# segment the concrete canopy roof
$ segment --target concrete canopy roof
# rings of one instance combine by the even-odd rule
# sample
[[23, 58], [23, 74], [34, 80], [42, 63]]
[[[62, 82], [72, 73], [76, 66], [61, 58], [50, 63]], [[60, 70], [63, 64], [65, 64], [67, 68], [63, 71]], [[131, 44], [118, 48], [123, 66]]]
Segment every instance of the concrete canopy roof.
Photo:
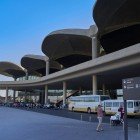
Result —
[[98, 28], [98, 31], [101, 44], [107, 53], [108, 53], [136, 44], [140, 42], [140, 37], [139, 39], [140, 33], [140, 0], [97, 0], [93, 10], [93, 17], [95, 21]]
[[47, 36], [44, 40], [42, 44], [42, 49], [43, 53], [49, 57], [49, 58], [58, 62], [64, 66], [65, 67], [69, 67], [83, 62], [87, 61], [91, 59], [92, 47], [92, 41], [90, 35], [90, 29], [63, 29], [65, 30], [60, 30], [53, 32]]
[[16, 78], [22, 77], [26, 75], [24, 70], [19, 66], [13, 63], [4, 61], [2, 62], [0, 62], [0, 74], [11, 77]]
[[[21, 62], [22, 67], [23, 67], [28, 70], [29, 73], [38, 73], [38, 75], [45, 76], [46, 72], [46, 59], [50, 59], [45, 57], [47, 56], [36, 55], [30, 54], [28, 55], [24, 55], [26, 56], [22, 57]], [[57, 71], [61, 69], [61, 68], [60, 64], [54, 61], [50, 61], [50, 73], [56, 72]]]

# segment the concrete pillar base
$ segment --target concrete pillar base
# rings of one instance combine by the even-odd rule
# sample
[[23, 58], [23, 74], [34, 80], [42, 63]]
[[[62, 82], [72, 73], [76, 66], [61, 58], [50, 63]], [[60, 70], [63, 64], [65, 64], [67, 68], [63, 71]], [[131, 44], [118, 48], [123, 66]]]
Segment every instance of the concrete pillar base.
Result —
[[6, 91], [5, 102], [6, 104], [8, 101], [8, 87], [6, 87]]
[[47, 104], [48, 104], [48, 85], [45, 85], [45, 99], [44, 103]]
[[94, 75], [92, 77], [92, 85], [93, 95], [97, 95], [97, 77], [98, 76]]
[[105, 84], [103, 84], [102, 87], [103, 95], [107, 94], [106, 93]]
[[64, 80], [63, 85], [63, 106], [67, 105], [66, 104], [66, 82]]

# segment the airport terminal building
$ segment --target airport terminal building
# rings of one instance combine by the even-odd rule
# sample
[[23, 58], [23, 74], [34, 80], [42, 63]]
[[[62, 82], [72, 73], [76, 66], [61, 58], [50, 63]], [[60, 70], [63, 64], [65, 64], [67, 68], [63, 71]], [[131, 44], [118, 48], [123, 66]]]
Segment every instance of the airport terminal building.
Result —
[[48, 90], [63, 90], [63, 104], [67, 104], [66, 103], [67, 90], [80, 91], [85, 90], [92, 91], [92, 94], [99, 94], [99, 91], [102, 91], [102, 94], [107, 94], [107, 91], [114, 90], [122, 88], [122, 79], [133, 77], [140, 77], [140, 13], [140, 7], [139, 9], [140, 1], [138, 0], [133, 1], [131, 0], [119, 0], [115, 1], [103, 0], [98, 0], [95, 4], [93, 10], [93, 19], [96, 24], [89, 27], [89, 29], [66, 29], [54, 31], [45, 37], [42, 42], [41, 49], [44, 54], [44, 56], [29, 54], [26, 55], [21, 58], [21, 67], [11, 62], [0, 62], [0, 74], [8, 76], [13, 77], [14, 81], [0, 81], [0, 89], [6, 89], [6, 95], [5, 102], [8, 102], [8, 90], [10, 89], [14, 90], [13, 100], [15, 101], [15, 91], [24, 91], [25, 96], [29, 90], [39, 94], [44, 102], [44, 103], [48, 103]]

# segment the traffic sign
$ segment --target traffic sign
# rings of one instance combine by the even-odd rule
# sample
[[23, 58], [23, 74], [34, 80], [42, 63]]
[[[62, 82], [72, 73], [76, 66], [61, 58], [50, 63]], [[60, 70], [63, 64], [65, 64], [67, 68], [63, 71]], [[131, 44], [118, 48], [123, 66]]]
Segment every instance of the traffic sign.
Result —
[[123, 96], [124, 100], [140, 100], [140, 77], [136, 77], [132, 78], [124, 79], [122, 80], [123, 92]]

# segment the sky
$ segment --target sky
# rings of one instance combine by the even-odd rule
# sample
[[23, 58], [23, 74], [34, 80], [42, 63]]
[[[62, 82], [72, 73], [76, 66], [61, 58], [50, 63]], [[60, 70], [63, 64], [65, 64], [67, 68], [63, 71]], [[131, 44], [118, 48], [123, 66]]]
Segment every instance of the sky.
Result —
[[[94, 24], [94, 22], [92, 16], [92, 10], [95, 3], [95, 0], [0, 0], [0, 61], [9, 61], [17, 64], [20, 65], [20, 61], [23, 56], [27, 54], [31, 54], [44, 55], [41, 50], [41, 45], [43, 41], [43, 40], [50, 32], [61, 29], [72, 28], [89, 28], [90, 25]], [[0, 81], [10, 80], [14, 80], [12, 78], [8, 78], [4, 76], [0, 75]]]

